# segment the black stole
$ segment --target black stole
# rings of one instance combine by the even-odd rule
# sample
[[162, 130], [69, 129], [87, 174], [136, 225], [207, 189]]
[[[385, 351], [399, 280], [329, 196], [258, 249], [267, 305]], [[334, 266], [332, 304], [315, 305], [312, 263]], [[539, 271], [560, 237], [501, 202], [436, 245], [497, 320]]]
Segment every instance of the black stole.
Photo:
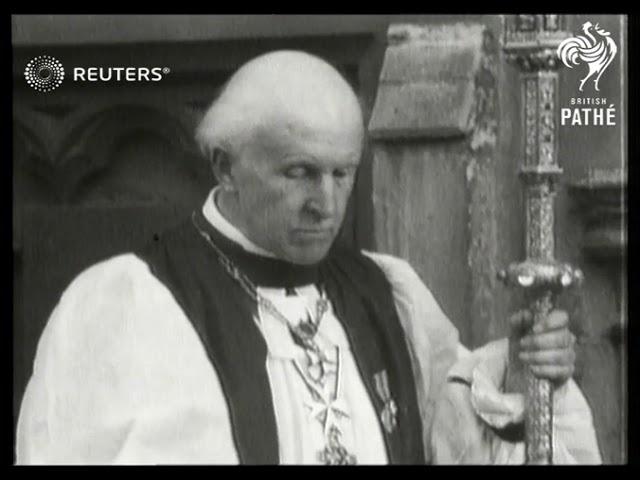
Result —
[[[397, 315], [389, 283], [383, 273], [373, 261], [359, 253], [333, 248], [322, 262], [313, 266], [300, 266], [250, 253], [218, 232], [198, 210], [195, 219], [200, 227], [205, 229], [219, 248], [258, 286], [287, 288], [313, 283], [323, 285], [349, 340], [360, 374], [378, 417], [384, 438], [389, 461], [395, 464], [424, 463], [422, 429], [411, 365], [404, 334]], [[258, 314], [255, 302], [225, 271], [212, 248], [189, 220], [173, 229], [169, 230], [136, 254], [149, 265], [154, 275], [169, 289], [195, 328], [218, 375], [228, 405], [236, 449], [242, 464], [275, 464], [279, 462], [277, 427], [266, 368], [267, 346], [253, 319]], [[388, 406], [376, 380], [382, 373], [388, 380], [388, 389], [397, 406], [397, 423], [390, 432], [381, 421], [383, 410]]]

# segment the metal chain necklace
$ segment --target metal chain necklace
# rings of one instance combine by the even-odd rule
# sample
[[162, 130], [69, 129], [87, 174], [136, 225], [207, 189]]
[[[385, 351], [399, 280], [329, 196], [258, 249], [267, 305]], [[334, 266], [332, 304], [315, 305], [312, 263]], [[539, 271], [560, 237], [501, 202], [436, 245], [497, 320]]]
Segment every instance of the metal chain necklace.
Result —
[[[249, 278], [229, 259], [213, 241], [208, 233], [201, 229], [196, 222], [194, 213], [192, 220], [194, 226], [216, 253], [219, 261], [225, 270], [261, 308], [285, 325], [290, 333], [294, 342], [304, 350], [308, 366], [304, 368], [294, 359], [294, 364], [313, 400], [313, 404], [309, 405], [313, 417], [322, 422], [326, 443], [325, 449], [318, 452], [318, 459], [325, 464], [333, 465], [356, 464], [356, 458], [340, 442], [341, 431], [337, 423], [338, 419], [349, 416], [339, 400], [339, 392], [341, 363], [339, 347], [335, 347], [336, 361], [329, 358], [316, 342], [315, 337], [322, 319], [329, 306], [324, 290], [320, 288], [320, 297], [316, 302], [315, 314], [311, 313], [307, 307], [307, 318], [294, 325], [275, 306], [270, 300], [259, 293], [257, 288]], [[335, 373], [335, 384], [331, 393], [325, 394], [325, 383], [329, 372]]]
[[328, 301], [323, 291], [320, 292], [320, 297], [316, 303], [316, 311], [313, 315], [308, 310], [307, 318], [296, 325], [291, 325], [287, 317], [280, 312], [270, 300], [259, 293], [256, 286], [252, 282], [222, 251], [213, 241], [208, 233], [204, 231], [197, 225], [194, 214], [192, 220], [196, 228], [216, 253], [219, 261], [230, 276], [237, 281], [246, 293], [262, 308], [285, 325], [289, 330], [295, 343], [305, 349], [313, 352], [322, 360], [327, 361], [326, 356], [317, 344], [314, 338], [319, 326], [321, 320], [328, 308]]
[[326, 389], [327, 374], [320, 383], [308, 378], [308, 373], [300, 365], [298, 361], [294, 361], [294, 365], [305, 383], [312, 398], [312, 402], [304, 405], [310, 409], [310, 415], [322, 424], [326, 444], [324, 449], [317, 452], [317, 459], [327, 465], [351, 465], [356, 464], [356, 457], [348, 451], [340, 441], [342, 433], [338, 422], [342, 418], [349, 417], [346, 406], [340, 397], [341, 373], [341, 359], [340, 348], [335, 346], [336, 359], [335, 366], [332, 371], [335, 377], [332, 388]]

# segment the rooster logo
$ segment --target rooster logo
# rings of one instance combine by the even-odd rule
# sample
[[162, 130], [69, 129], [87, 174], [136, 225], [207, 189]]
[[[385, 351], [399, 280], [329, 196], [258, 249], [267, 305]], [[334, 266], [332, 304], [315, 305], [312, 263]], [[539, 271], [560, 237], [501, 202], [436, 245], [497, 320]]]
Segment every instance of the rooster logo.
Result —
[[583, 92], [583, 87], [586, 81], [596, 74], [594, 81], [595, 90], [599, 91], [598, 83], [602, 75], [617, 54], [617, 46], [611, 37], [610, 33], [601, 28], [598, 24], [594, 25], [587, 21], [582, 26], [582, 30], [586, 36], [578, 36], [569, 38], [563, 41], [559, 46], [557, 52], [558, 56], [566, 66], [570, 68], [583, 62], [587, 64], [589, 69], [587, 75], [580, 81], [579, 90]]

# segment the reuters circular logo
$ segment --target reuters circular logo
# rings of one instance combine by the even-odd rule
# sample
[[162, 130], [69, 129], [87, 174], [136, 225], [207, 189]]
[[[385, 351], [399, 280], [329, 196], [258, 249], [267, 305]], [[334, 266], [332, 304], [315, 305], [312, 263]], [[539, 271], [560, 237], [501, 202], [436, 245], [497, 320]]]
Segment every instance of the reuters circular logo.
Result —
[[63, 81], [65, 73], [62, 64], [56, 59], [48, 55], [41, 55], [32, 59], [27, 65], [24, 72], [25, 78], [28, 84], [37, 91], [42, 92], [49, 92], [59, 87]]

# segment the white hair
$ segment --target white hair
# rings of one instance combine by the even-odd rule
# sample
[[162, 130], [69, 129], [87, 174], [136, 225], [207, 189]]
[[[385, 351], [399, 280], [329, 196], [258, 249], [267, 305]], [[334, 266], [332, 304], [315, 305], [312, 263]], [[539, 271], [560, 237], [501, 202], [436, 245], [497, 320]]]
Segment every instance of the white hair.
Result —
[[244, 101], [237, 94], [230, 97], [225, 94], [225, 87], [213, 102], [202, 118], [196, 130], [195, 139], [200, 150], [204, 156], [210, 159], [217, 148], [230, 152], [235, 152], [248, 141], [250, 134], [258, 125], [257, 119], [262, 113], [258, 104]]
[[257, 128], [274, 124], [274, 119], [283, 115], [290, 119], [300, 114], [329, 116], [343, 121], [354, 116], [344, 112], [356, 108], [360, 124], [362, 120], [358, 99], [349, 85], [336, 69], [322, 59], [303, 52], [291, 51], [278, 51], [261, 55], [242, 66], [229, 80], [206, 112], [196, 130], [195, 139], [203, 155], [210, 159], [218, 148], [237, 155], [239, 150], [250, 141]]

